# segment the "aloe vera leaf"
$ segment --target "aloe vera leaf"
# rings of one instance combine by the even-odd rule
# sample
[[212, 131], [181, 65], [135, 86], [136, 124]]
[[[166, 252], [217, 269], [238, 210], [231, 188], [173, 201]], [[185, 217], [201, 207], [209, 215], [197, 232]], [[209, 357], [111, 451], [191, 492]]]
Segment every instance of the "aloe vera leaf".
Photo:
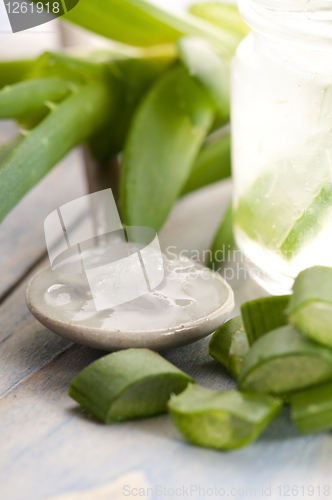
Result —
[[280, 248], [283, 255], [290, 259], [306, 246], [308, 242], [312, 241], [320, 233], [324, 227], [324, 214], [329, 215], [332, 207], [332, 184], [329, 179], [322, 187], [319, 193], [312, 202], [299, 219], [297, 220]]
[[220, 224], [214, 236], [211, 246], [211, 252], [209, 258], [205, 264], [214, 269], [217, 270], [227, 261], [229, 253], [236, 248], [236, 244], [234, 239], [233, 230], [233, 206], [231, 201], [228, 205], [224, 215]]
[[111, 115], [109, 126], [106, 126], [104, 131], [89, 141], [90, 152], [94, 158], [103, 161], [118, 154], [123, 149], [133, 116], [139, 104], [152, 85], [168, 68], [174, 62], [174, 53], [162, 53], [159, 55], [157, 51], [156, 54], [133, 58], [124, 58], [112, 61], [109, 66], [113, 78], [112, 83], [113, 88], [112, 93], [117, 96], [116, 101], [117, 109], [116, 114], [116, 123], [115, 125]]
[[176, 67], [168, 72], [154, 85], [141, 104], [133, 120], [124, 151], [121, 180], [121, 204], [123, 220], [126, 225], [143, 225], [151, 227], [158, 231], [166, 220], [190, 173], [194, 161], [214, 118], [214, 106], [206, 92], [188, 74], [184, 68]]
[[289, 299], [290, 295], [283, 295], [285, 296], [264, 297], [241, 304], [241, 315], [245, 330], [247, 333], [250, 346], [259, 338], [270, 331], [283, 326], [287, 325], [287, 319], [285, 312]]
[[183, 37], [178, 40], [177, 44], [180, 59], [188, 69], [190, 75], [194, 77], [206, 88], [217, 107], [222, 123], [226, 123], [229, 119], [230, 107], [230, 59], [218, 53], [216, 49], [207, 41], [201, 38]]
[[179, 396], [172, 396], [168, 404], [168, 408], [174, 424], [187, 439], [193, 443], [200, 446], [225, 450], [241, 447], [255, 440], [262, 432], [273, 418], [277, 417], [282, 404], [280, 400], [266, 395], [249, 393], [242, 393], [238, 391], [213, 391], [191, 384]]
[[35, 61], [26, 77], [30, 79], [55, 77], [80, 84], [84, 84], [104, 77], [107, 71], [107, 67], [112, 61], [112, 56], [104, 53], [103, 57], [93, 57], [94, 53], [89, 55], [84, 53], [76, 56], [67, 53], [45, 52]]
[[57, 102], [63, 99], [69, 94], [72, 84], [59, 78], [46, 78], [42, 79], [28, 80], [4, 87], [0, 92], [0, 119], [20, 118], [21, 117], [35, 111], [36, 109], [44, 107], [46, 114], [47, 109], [45, 105], [45, 101]]
[[205, 21], [189, 14], [175, 15], [145, 0], [94, 0], [93, 4], [90, 0], [81, 0], [77, 6], [63, 17], [63, 18], [98, 34], [129, 45], [140, 46], [148, 46], [173, 42], [183, 35], [201, 36], [216, 43], [228, 53], [233, 54], [239, 42], [239, 36], [230, 30], [221, 30]]
[[0, 61], [0, 88], [1, 88], [7, 85], [11, 85], [25, 79], [27, 74], [31, 69], [35, 62], [34, 60], [19, 60], [15, 61]]
[[238, 379], [240, 371], [244, 358], [249, 350], [249, 344], [247, 335], [242, 322], [241, 316], [238, 316], [229, 320], [214, 333], [209, 343], [209, 354], [226, 368], [231, 374], [236, 381]]
[[80, 89], [61, 103], [34, 129], [28, 135], [8, 157], [0, 168], [0, 222], [14, 206], [61, 158], [75, 146], [97, 131], [103, 126], [112, 110], [112, 103], [108, 87], [100, 83], [92, 83]]
[[0, 148], [0, 166], [15, 148], [21, 143], [24, 138], [23, 134], [19, 134], [6, 143], [1, 145]]
[[314, 266], [303, 271], [296, 277], [293, 287], [293, 293], [290, 298], [287, 311], [289, 321], [305, 335], [315, 341], [327, 346], [332, 347], [332, 268], [321, 266]]
[[305, 434], [328, 430], [332, 428], [332, 382], [327, 382], [327, 383], [305, 390], [299, 392], [293, 395], [292, 396], [290, 401], [291, 405], [291, 419], [299, 430], [301, 432]]
[[274, 330], [262, 336], [253, 344], [242, 365], [238, 384], [240, 390], [279, 395], [285, 395], [306, 388], [320, 384], [332, 378], [332, 351], [312, 342], [289, 325]]
[[69, 395], [83, 406], [86, 410], [104, 423], [109, 423], [152, 416], [167, 411], [167, 401], [172, 393], [177, 394], [184, 390], [192, 379], [158, 354], [146, 349], [129, 349], [110, 354], [94, 362], [83, 370], [72, 382], [69, 389]]
[[223, 29], [229, 30], [238, 33], [242, 37], [246, 36], [250, 32], [250, 28], [243, 20], [236, 6], [221, 2], [208, 2], [204, 3], [199, 3], [189, 6], [189, 12], [196, 16], [212, 23]]
[[[330, 184], [330, 162], [326, 147], [331, 139], [329, 134], [321, 136], [318, 144], [311, 138], [298, 154], [291, 151], [284, 153], [285, 159], [279, 160], [266, 166], [259, 176], [254, 181], [241, 195], [234, 209], [234, 225], [254, 241], [286, 259], [292, 258], [300, 249], [297, 239], [303, 244], [308, 242], [317, 235], [317, 228], [321, 229], [321, 220], [330, 212], [331, 204], [326, 202], [326, 191], [321, 189]], [[308, 172], [315, 172], [308, 183]], [[283, 248], [283, 244], [289, 238], [287, 246]], [[308, 227], [306, 227], [306, 218], [308, 214]], [[313, 218], [309, 215], [314, 210]]]
[[228, 177], [231, 175], [231, 148], [229, 131], [212, 139], [207, 138], [200, 151], [195, 161], [188, 179], [182, 191], [182, 195]]

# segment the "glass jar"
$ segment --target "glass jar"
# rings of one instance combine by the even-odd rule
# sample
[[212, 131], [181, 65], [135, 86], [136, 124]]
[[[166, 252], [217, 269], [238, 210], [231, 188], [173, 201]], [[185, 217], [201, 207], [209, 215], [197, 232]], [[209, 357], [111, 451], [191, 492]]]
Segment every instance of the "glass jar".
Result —
[[238, 48], [232, 67], [232, 143], [234, 190], [234, 231], [236, 240], [251, 268], [257, 271], [251, 274], [271, 293], [283, 293], [290, 289], [297, 274], [303, 269], [317, 264], [332, 266], [332, 2], [316, 0], [240, 0], [239, 7], [243, 17], [253, 30]]

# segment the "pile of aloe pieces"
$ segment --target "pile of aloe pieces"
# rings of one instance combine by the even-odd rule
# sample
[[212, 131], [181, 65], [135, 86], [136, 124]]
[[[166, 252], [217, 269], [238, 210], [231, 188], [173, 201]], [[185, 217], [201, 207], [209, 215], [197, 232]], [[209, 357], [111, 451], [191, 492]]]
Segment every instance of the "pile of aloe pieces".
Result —
[[2, 62], [0, 66], [0, 119], [13, 119], [18, 122], [21, 132], [17, 137], [0, 148], [0, 222], [36, 183], [73, 148], [80, 143], [86, 143], [92, 156], [106, 174], [113, 160], [121, 155], [119, 206], [124, 224], [149, 226], [158, 231], [162, 227], [178, 197], [182, 194], [230, 175], [230, 141], [228, 132], [219, 132], [229, 120], [229, 76], [231, 59], [240, 41], [248, 32], [248, 28], [241, 19], [236, 7], [218, 2], [193, 5], [188, 12], [179, 17], [143, 0], [81, 0], [79, 4], [61, 18], [114, 41], [109, 50], [89, 51], [63, 51], [59, 53], [46, 53], [35, 60]]
[[243, 446], [255, 440], [278, 414], [283, 404], [290, 405], [290, 416], [299, 431], [305, 434], [332, 429], [332, 269], [321, 266], [316, 266], [302, 271], [295, 280], [292, 295], [259, 298], [241, 305], [241, 316], [232, 318], [213, 334], [209, 343], [209, 354], [224, 366], [237, 382], [238, 390], [214, 391], [195, 384], [193, 379], [167, 361], [160, 355], [146, 349], [130, 349], [107, 355], [88, 366], [72, 380], [68, 394], [83, 406], [90, 415], [107, 424], [147, 417], [168, 411], [174, 424], [189, 441], [200, 446], [228, 450]]

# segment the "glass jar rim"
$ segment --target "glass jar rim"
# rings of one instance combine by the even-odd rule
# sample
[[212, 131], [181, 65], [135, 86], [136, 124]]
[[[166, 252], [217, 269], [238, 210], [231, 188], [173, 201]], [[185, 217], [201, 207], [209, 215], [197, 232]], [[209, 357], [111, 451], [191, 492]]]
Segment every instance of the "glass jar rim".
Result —
[[332, 33], [332, 0], [239, 0], [239, 7], [241, 14], [250, 27], [259, 32], [274, 37], [281, 38], [294, 43], [307, 44], [311, 46], [316, 46], [318, 50], [326, 50], [331, 51]]

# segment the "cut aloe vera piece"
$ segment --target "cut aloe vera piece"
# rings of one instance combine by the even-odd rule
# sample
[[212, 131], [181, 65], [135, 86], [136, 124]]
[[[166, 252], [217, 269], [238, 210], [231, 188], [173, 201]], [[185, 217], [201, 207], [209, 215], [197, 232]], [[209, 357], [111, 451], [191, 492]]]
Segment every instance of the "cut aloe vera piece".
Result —
[[175, 425], [187, 439], [197, 445], [207, 447], [227, 450], [240, 447], [256, 439], [268, 424], [278, 413], [281, 407], [281, 401], [270, 396], [234, 391], [216, 392], [194, 385], [190, 384], [184, 392], [178, 396], [173, 396], [168, 404], [169, 411]]
[[241, 309], [242, 320], [250, 345], [251, 345], [260, 337], [270, 331], [285, 325], [288, 323], [284, 312], [289, 300], [289, 295], [285, 295], [283, 296], [265, 297], [250, 301], [242, 304]]
[[331, 381], [319, 386], [305, 390], [295, 394], [291, 398], [291, 418], [299, 430], [304, 434], [327, 430], [332, 428], [332, 383]]
[[209, 343], [209, 354], [226, 368], [236, 380], [238, 379], [242, 364], [245, 357], [249, 350], [249, 345], [247, 335], [243, 327], [241, 316], [239, 316], [229, 320], [220, 328], [213, 335]]
[[[316, 237], [321, 228], [325, 217], [329, 214], [332, 203], [332, 193], [330, 177], [330, 161], [326, 150], [331, 140], [330, 136], [323, 136], [319, 145], [310, 140], [303, 148], [301, 155], [289, 154], [289, 158], [277, 162], [267, 167], [240, 198], [235, 208], [234, 217], [235, 226], [247, 235], [252, 240], [272, 251], [277, 251], [286, 259], [292, 258], [312, 240]], [[308, 172], [315, 172], [310, 177], [310, 182], [308, 182]]]
[[318, 194], [304, 213], [295, 223], [282, 245], [280, 249], [283, 255], [288, 259], [290, 259], [306, 246], [307, 243], [315, 238], [322, 230], [326, 224], [326, 219], [330, 213], [332, 205], [332, 184], [329, 179], [323, 186]]
[[332, 351], [312, 342], [289, 325], [274, 330], [262, 336], [253, 344], [242, 365], [239, 380], [239, 386], [240, 390], [279, 395], [285, 395], [312, 386], [322, 383], [332, 378]]
[[177, 394], [183, 391], [192, 379], [155, 352], [145, 349], [130, 349], [110, 354], [94, 362], [83, 370], [72, 382], [69, 391], [69, 395], [83, 406], [86, 410], [104, 423], [109, 423], [146, 417], [162, 413], [167, 410], [167, 403], [172, 393]]
[[293, 295], [291, 296], [287, 310], [289, 321], [293, 324], [305, 335], [315, 341], [327, 346], [332, 347], [332, 268], [321, 266], [314, 266], [301, 272], [295, 280], [293, 287]]

